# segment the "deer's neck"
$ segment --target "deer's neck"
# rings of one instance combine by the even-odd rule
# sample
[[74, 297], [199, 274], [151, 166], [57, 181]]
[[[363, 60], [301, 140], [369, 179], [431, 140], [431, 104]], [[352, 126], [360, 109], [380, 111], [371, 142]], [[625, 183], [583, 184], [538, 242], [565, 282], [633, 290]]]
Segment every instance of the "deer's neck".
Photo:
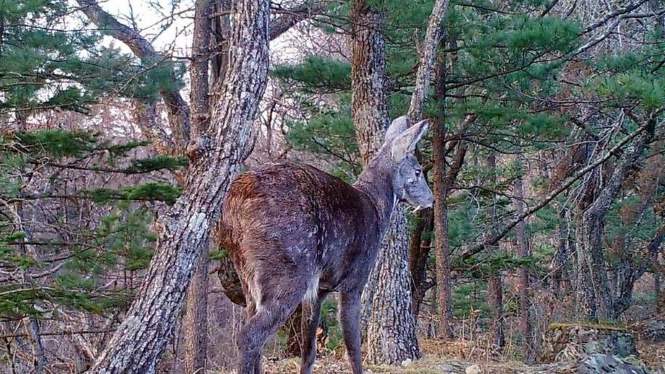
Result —
[[393, 190], [392, 179], [393, 167], [388, 163], [389, 156], [381, 149], [377, 154], [367, 165], [363, 170], [354, 184], [354, 187], [368, 195], [377, 210], [379, 217], [379, 226], [383, 231], [387, 228], [393, 208], [396, 204], [396, 198]]

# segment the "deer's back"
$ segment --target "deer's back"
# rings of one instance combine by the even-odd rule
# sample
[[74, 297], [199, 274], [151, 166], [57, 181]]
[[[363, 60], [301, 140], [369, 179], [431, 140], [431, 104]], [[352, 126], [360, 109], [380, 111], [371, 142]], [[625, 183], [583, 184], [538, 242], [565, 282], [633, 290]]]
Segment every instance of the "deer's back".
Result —
[[372, 259], [368, 245], [378, 245], [377, 213], [367, 196], [342, 180], [310, 166], [292, 163], [283, 163], [244, 173], [234, 180], [231, 185], [223, 206], [223, 219], [220, 231], [221, 244], [230, 251], [237, 266], [264, 266], [267, 262], [286, 271], [315, 271], [321, 273], [321, 287], [344, 288], [346, 280], [351, 274], [355, 278], [366, 277], [364, 269], [359, 269]]

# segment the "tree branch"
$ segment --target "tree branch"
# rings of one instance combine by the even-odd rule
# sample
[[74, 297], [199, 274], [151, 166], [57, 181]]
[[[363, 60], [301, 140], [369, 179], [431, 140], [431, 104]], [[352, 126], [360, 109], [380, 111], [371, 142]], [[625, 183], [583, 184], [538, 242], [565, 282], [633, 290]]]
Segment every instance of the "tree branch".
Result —
[[[160, 62], [167, 59], [156, 51], [152, 45], [137, 31], [121, 23], [113, 16], [101, 8], [96, 0], [77, 0], [82, 12], [104, 33], [126, 44], [141, 61], [153, 63]], [[189, 141], [190, 123], [190, 113], [189, 108], [177, 89], [177, 85], [174, 84], [160, 90], [160, 94], [166, 106], [169, 122], [174, 139], [176, 150], [168, 150], [172, 153], [182, 153]], [[174, 73], [171, 71], [171, 79], [175, 83], [176, 79]]]
[[539, 203], [516, 217], [511, 221], [501, 230], [481, 243], [469, 248], [459, 256], [463, 259], [467, 259], [480, 252], [489, 246], [494, 245], [512, 230], [517, 224], [549, 204], [555, 198], [561, 193], [569, 188], [579, 179], [587, 173], [604, 163], [609, 159], [621, 148], [648, 128], [652, 124], [648, 123], [639, 128], [634, 132], [623, 139], [616, 145], [606, 152], [604, 156], [580, 170], [574, 175], [569, 178], [557, 189], [551, 192]]
[[277, 38], [294, 26], [300, 22], [320, 13], [324, 10], [324, 1], [319, 1], [312, 3], [308, 1], [307, 2], [289, 9], [277, 10], [274, 12], [282, 12], [282, 15], [271, 20], [271, 25], [269, 33], [269, 40], [273, 40]]
[[408, 115], [412, 121], [417, 121], [422, 117], [423, 105], [430, 82], [436, 55], [436, 50], [442, 35], [442, 22], [446, 16], [448, 8], [449, 0], [436, 0], [429, 20], [425, 37], [418, 70], [416, 76], [416, 80], [414, 90], [412, 94]]

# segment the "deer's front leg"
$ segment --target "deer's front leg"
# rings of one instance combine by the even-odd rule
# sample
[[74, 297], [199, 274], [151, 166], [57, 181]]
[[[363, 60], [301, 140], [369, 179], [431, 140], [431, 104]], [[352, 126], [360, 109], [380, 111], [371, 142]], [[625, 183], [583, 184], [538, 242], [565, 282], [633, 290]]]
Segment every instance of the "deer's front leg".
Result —
[[360, 310], [360, 291], [357, 292], [342, 293], [341, 298], [340, 321], [342, 325], [345, 344], [347, 349], [347, 354], [349, 359], [353, 374], [362, 374], [361, 355], [361, 336], [359, 328]]
[[313, 303], [303, 302], [302, 305], [302, 322], [301, 329], [302, 335], [301, 356], [302, 360], [300, 374], [311, 374], [315, 360], [317, 351], [316, 346], [316, 332], [319, 326], [321, 305], [328, 293], [321, 293]]

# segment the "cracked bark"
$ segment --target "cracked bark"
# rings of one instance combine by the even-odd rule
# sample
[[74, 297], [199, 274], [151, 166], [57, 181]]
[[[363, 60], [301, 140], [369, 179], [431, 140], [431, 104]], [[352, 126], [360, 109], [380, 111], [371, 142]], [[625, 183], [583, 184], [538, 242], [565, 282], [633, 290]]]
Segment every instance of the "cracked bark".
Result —
[[160, 228], [157, 249], [144, 281], [125, 318], [96, 362], [91, 373], [151, 373], [155, 371], [156, 362], [171, 337], [195, 263], [201, 252], [209, 243], [210, 230], [221, 217], [221, 203], [231, 180], [239, 170], [241, 163], [247, 156], [252, 144], [252, 123], [256, 115], [259, 101], [265, 91], [268, 65], [268, 31], [270, 2], [263, 0], [242, 0], [235, 3], [232, 30], [230, 63], [226, 80], [221, 86], [221, 100], [214, 105], [208, 134], [214, 141], [210, 149], [203, 149], [200, 158], [191, 161], [183, 194], [167, 214], [157, 222]]
[[[363, 294], [364, 308], [363, 316], [367, 321], [368, 362], [394, 364], [409, 359], [416, 359], [421, 357], [416, 332], [416, 323], [411, 302], [411, 282], [408, 265], [409, 237], [405, 209], [400, 206], [393, 213], [391, 223], [378, 256], [376, 264]], [[423, 102], [430, 82], [435, 53], [441, 34], [441, 22], [445, 16], [448, 0], [436, 0], [428, 24], [419, 66], [416, 76], [416, 82], [408, 114], [411, 121], [418, 121], [422, 116]], [[377, 31], [381, 27], [366, 27], [372, 25], [371, 10], [365, 2], [358, 1], [354, 3], [353, 12], [358, 15], [366, 11], [365, 18], [354, 21], [354, 38], [361, 39], [360, 31], [380, 35]], [[384, 90], [382, 76], [380, 89]], [[368, 76], [366, 81], [372, 81], [372, 77]]]
[[450, 251], [448, 237], [448, 215], [447, 200], [449, 185], [445, 179], [445, 85], [445, 63], [442, 59], [437, 65], [436, 97], [440, 102], [441, 114], [432, 126], [432, 146], [434, 209], [434, 250], [436, 261], [436, 272], [437, 294], [439, 326], [437, 336], [446, 340], [452, 338], [452, 331], [451, 324], [452, 314], [450, 268]]
[[[385, 130], [389, 121], [385, 93], [385, 43], [380, 30], [383, 25], [383, 15], [369, 7], [364, 0], [357, 0], [352, 3], [351, 13], [352, 27], [352, 115], [359, 151], [363, 165], [367, 163], [382, 144]], [[366, 337], [367, 324], [372, 308], [372, 302], [377, 279], [372, 270], [362, 295], [361, 328]], [[383, 253], [383, 246], [378, 252]]]
[[[180, 340], [184, 343], [182, 353], [185, 372], [190, 373], [204, 373], [206, 369], [208, 334], [207, 314], [208, 310], [208, 247], [204, 246], [196, 263], [191, 281], [187, 291], [185, 311], [181, 324]], [[192, 51], [192, 62], [190, 68], [191, 91], [190, 96], [192, 115], [192, 138], [197, 139], [208, 130], [210, 122], [210, 109], [208, 97], [209, 89], [209, 51], [211, 28], [210, 16], [212, 5], [212, 0], [196, 0], [195, 9]]]
[[[399, 363], [406, 359], [414, 359], [420, 356], [416, 335], [411, 303], [411, 285], [407, 260], [408, 256], [408, 228], [405, 216], [401, 207], [394, 212], [374, 269], [362, 294], [362, 321], [367, 330], [368, 361], [375, 363]], [[371, 7], [363, 0], [353, 1], [351, 17], [353, 21], [352, 40], [352, 84], [353, 88], [352, 113], [362, 161], [366, 163], [382, 144], [385, 130], [389, 121], [387, 110], [385, 79], [385, 43], [381, 32], [384, 20], [384, 15]]]
[[411, 236], [409, 250], [409, 270], [412, 280], [412, 306], [414, 317], [417, 319], [426, 292], [432, 286], [432, 282], [428, 282], [427, 277], [427, 264], [431, 248], [431, 235], [426, 234], [433, 232], [433, 213], [432, 209], [426, 209], [418, 213], [415, 226]]

